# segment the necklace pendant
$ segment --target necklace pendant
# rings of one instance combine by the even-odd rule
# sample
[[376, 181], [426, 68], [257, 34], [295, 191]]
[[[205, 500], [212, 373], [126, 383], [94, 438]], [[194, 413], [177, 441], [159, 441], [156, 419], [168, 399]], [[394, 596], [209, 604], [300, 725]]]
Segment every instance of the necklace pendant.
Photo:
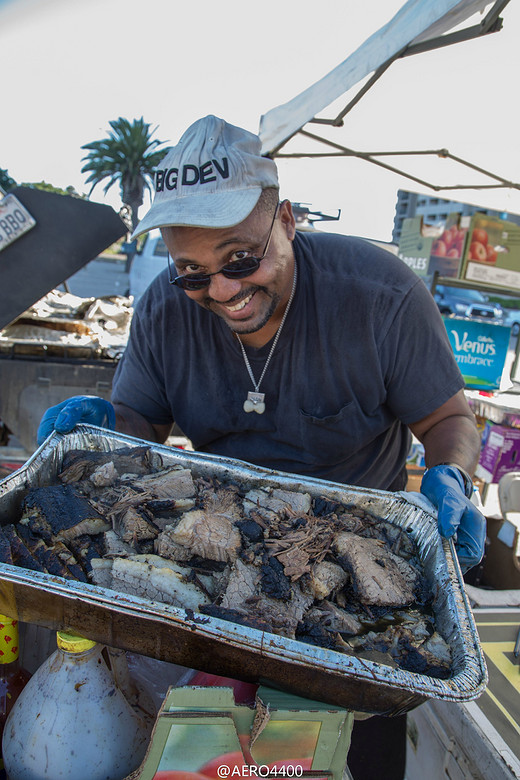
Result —
[[248, 413], [254, 411], [259, 414], [264, 413], [265, 409], [265, 404], [264, 402], [265, 394], [261, 393], [253, 392], [248, 392], [247, 398], [243, 406], [244, 411]]

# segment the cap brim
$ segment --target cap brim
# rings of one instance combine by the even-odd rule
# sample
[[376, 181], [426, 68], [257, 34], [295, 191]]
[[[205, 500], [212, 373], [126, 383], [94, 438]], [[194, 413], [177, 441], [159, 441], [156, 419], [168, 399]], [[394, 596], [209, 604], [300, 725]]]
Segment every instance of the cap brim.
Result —
[[155, 228], [160, 228], [170, 226], [183, 226], [209, 228], [221, 228], [230, 227], [240, 223], [252, 212], [260, 197], [263, 188], [259, 186], [237, 191], [223, 192], [218, 194], [190, 196], [153, 204], [149, 211], [137, 226], [131, 237], [131, 240]]

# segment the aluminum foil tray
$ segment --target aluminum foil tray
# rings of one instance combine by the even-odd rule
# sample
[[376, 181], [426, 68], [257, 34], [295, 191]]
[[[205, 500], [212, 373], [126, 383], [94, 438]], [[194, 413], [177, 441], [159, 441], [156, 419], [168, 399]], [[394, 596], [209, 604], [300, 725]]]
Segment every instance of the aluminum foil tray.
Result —
[[[427, 579], [433, 585], [436, 627], [451, 647], [453, 658], [452, 678], [443, 680], [395, 668], [171, 606], [111, 590], [0, 563], [0, 612], [27, 622], [55, 629], [71, 629], [103, 644], [216, 674], [259, 683], [351, 710], [388, 715], [402, 714], [430, 698], [461, 702], [479, 697], [487, 683], [486, 667], [451, 540], [440, 540], [434, 517], [399, 494], [370, 490], [255, 467], [240, 461], [151, 444], [165, 464], [178, 464], [191, 469], [194, 475], [231, 479], [248, 487], [271, 486], [322, 496], [347, 504], [354, 504], [379, 517], [404, 528], [415, 540]], [[85, 425], [66, 435], [53, 434], [18, 471], [0, 481], [0, 524], [15, 523], [19, 519], [21, 502], [28, 488], [54, 483], [65, 451], [78, 448], [106, 451], [145, 444], [142, 440]]]

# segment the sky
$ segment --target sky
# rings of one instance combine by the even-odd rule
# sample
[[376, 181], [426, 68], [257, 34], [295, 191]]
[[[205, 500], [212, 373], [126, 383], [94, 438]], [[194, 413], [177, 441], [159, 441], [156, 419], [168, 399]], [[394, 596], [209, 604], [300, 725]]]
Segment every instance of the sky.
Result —
[[[0, 129], [0, 165], [18, 182], [46, 181], [62, 188], [73, 185], [80, 194], [90, 191], [82, 172], [83, 144], [105, 137], [111, 120], [121, 116], [131, 120], [142, 116], [156, 131], [155, 138], [173, 145], [194, 120], [211, 113], [257, 133], [261, 115], [294, 97], [339, 64], [398, 11], [405, 0], [309, 0], [248, 2], [233, 0], [0, 0], [0, 46], [3, 82]], [[345, 119], [345, 127], [328, 132], [332, 140], [359, 151], [391, 151], [447, 148], [454, 154], [510, 180], [520, 183], [518, 85], [520, 67], [520, 0], [511, 0], [502, 13], [503, 31], [396, 62]], [[336, 159], [278, 160], [281, 196], [331, 214], [341, 210], [340, 221], [320, 224], [320, 228], [390, 242], [398, 188], [434, 194], [432, 190], [362, 160]], [[409, 171], [439, 183], [482, 182], [481, 176], [436, 158], [415, 157], [398, 162]], [[511, 189], [440, 192], [439, 196], [520, 214], [520, 190]], [[121, 204], [117, 185], [105, 197], [99, 185], [90, 197], [119, 209]]]

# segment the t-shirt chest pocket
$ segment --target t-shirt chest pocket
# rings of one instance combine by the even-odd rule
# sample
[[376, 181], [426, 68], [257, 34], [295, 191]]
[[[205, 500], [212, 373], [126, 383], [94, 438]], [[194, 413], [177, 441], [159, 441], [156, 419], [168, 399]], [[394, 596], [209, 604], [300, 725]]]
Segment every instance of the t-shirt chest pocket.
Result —
[[304, 449], [307, 462], [314, 462], [326, 465], [334, 464], [352, 455], [362, 447], [367, 434], [366, 417], [355, 401], [350, 401], [336, 413], [320, 417], [309, 413], [302, 409], [299, 410], [301, 444]]

